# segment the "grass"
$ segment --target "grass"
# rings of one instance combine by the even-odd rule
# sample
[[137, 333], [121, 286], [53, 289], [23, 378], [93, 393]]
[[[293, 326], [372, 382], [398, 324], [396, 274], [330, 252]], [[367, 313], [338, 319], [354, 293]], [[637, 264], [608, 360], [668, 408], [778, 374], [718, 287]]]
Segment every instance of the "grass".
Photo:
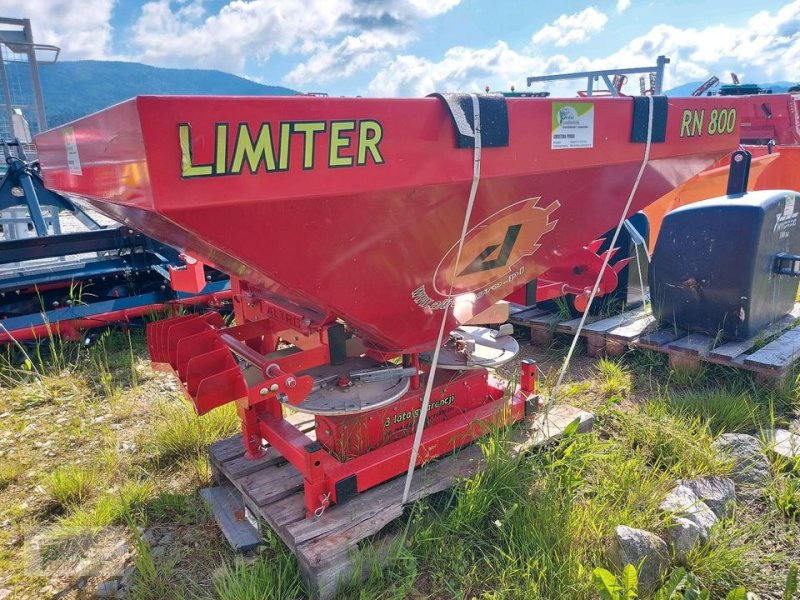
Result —
[[163, 402], [157, 406], [157, 412], [160, 416], [159, 423], [149, 438], [149, 444], [160, 465], [167, 465], [175, 461], [182, 461], [203, 458], [208, 445], [215, 440], [228, 437], [238, 431], [240, 427], [234, 404], [229, 404], [211, 411], [202, 418], [198, 418], [188, 401], [183, 400], [178, 402]]
[[631, 391], [631, 376], [629, 371], [621, 362], [612, 360], [605, 358], [601, 358], [597, 363], [595, 367], [601, 382], [600, 387], [601, 393], [607, 397], [618, 396], [624, 397]]
[[47, 493], [60, 508], [67, 509], [83, 504], [96, 492], [97, 474], [94, 470], [71, 465], [57, 469], [44, 480], [43, 485]]
[[795, 522], [800, 518], [800, 478], [791, 474], [780, 474], [773, 479], [767, 490], [767, 494], [779, 512], [789, 519]]
[[651, 404], [662, 405], [667, 412], [691, 418], [696, 417], [701, 419], [715, 436], [725, 432], [753, 432], [768, 426], [770, 422], [770, 407], [761, 399], [756, 399], [750, 391], [736, 386], [731, 388], [714, 386], [715, 387], [701, 387], [673, 392], [664, 390]]
[[[758, 432], [783, 418], [798, 405], [794, 390], [777, 395], [710, 368], [701, 378], [676, 381], [659, 354], [635, 353], [618, 360], [589, 361], [579, 355], [560, 396], [596, 412], [598, 419], [593, 433], [572, 435], [534, 455], [514, 456], [501, 432], [480, 441], [488, 467], [460, 486], [413, 504], [392, 528], [392, 537], [363, 542], [356, 558], [357, 571], [369, 574], [365, 582], [354, 576], [339, 593], [336, 600], [404, 600], [456, 598], [486, 600], [565, 598], [584, 600], [598, 598], [591, 574], [595, 567], [610, 567], [604, 552], [618, 524], [662, 532], [666, 521], [657, 506], [679, 478], [728, 472], [731, 466], [717, 458], [710, 445], [722, 431]], [[263, 551], [245, 560], [231, 555], [196, 491], [211, 480], [205, 451], [210, 443], [238, 432], [239, 426], [232, 404], [198, 419], [171, 379], [150, 372], [141, 331], [102, 334], [90, 349], [73, 343], [28, 351], [31, 358], [0, 363], [0, 396], [8, 399], [7, 418], [0, 420], [0, 439], [9, 440], [12, 453], [0, 456], [0, 588], [12, 589], [14, 599], [47, 598], [44, 588], [61, 585], [51, 593], [77, 594], [71, 583], [28, 577], [22, 569], [19, 548], [27, 527], [36, 526], [118, 528], [130, 534], [138, 572], [130, 597], [134, 600], [306, 599], [295, 558], [274, 535], [267, 533]], [[713, 534], [714, 544], [696, 549], [684, 565], [701, 585], [720, 598], [738, 584], [767, 596], [782, 588], [789, 564], [800, 560], [797, 472], [779, 472], [764, 499], [737, 512], [736, 522], [721, 524]], [[540, 360], [542, 389], [551, 387], [567, 347], [557, 342]], [[167, 529], [175, 536], [165, 555], [156, 554], [138, 535], [144, 527]]]
[[21, 462], [15, 460], [9, 461], [4, 460], [3, 462], [0, 462], [0, 491], [1, 491], [18, 480], [23, 473], [25, 472], [26, 468]]
[[265, 537], [265, 546], [252, 564], [247, 564], [239, 559], [226, 564], [221, 573], [214, 578], [214, 586], [217, 597], [221, 600], [289, 600], [303, 596], [303, 589], [296, 560], [274, 534], [268, 533]]

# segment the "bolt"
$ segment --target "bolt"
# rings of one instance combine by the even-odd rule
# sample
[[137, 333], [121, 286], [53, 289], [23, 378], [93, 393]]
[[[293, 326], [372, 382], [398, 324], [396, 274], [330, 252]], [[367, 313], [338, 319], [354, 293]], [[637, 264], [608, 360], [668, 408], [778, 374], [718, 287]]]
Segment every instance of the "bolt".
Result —
[[276, 383], [274, 383], [269, 386], [269, 390], [270, 392], [274, 392], [278, 391], [279, 387], [280, 386]]
[[294, 388], [296, 385], [296, 379], [292, 377], [290, 377], [286, 379], [286, 386], [289, 388]]
[[268, 390], [265, 388], [261, 388], [259, 391], [260, 396], [265, 396], [268, 394]]

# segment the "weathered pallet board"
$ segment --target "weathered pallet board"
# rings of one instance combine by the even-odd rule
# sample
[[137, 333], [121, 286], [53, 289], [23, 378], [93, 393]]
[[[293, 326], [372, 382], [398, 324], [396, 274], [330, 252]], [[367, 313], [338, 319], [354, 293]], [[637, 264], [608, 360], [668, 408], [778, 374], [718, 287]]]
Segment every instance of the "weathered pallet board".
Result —
[[[362, 493], [341, 505], [328, 508], [321, 517], [305, 518], [301, 474], [289, 464], [260, 459], [260, 469], [242, 476], [238, 465], [234, 474], [227, 468], [244, 454], [233, 451], [236, 444], [241, 448], [241, 435], [212, 445], [209, 450], [211, 462], [221, 483], [230, 486], [238, 492], [241, 503], [272, 528], [296, 555], [309, 592], [321, 600], [327, 600], [335, 594], [340, 583], [350, 577], [357, 566], [356, 555], [361, 541], [380, 532], [390, 523], [403, 514], [402, 495], [405, 478], [399, 477]], [[416, 500], [446, 489], [486, 467], [482, 453], [478, 445], [471, 445], [416, 470], [409, 498]], [[560, 438], [567, 426], [577, 420], [579, 432], [591, 429], [593, 418], [591, 413], [566, 405], [552, 407], [514, 429], [512, 452], [519, 453], [551, 443]]]
[[710, 353], [716, 359], [732, 361], [752, 348], [762, 340], [767, 339], [780, 333], [791, 326], [800, 315], [800, 304], [796, 304], [793, 310], [781, 319], [765, 328], [759, 335], [743, 340], [726, 343], [712, 350]]
[[230, 484], [201, 489], [200, 494], [210, 509], [223, 534], [235, 552], [245, 553], [256, 548], [262, 543], [262, 536], [256, 527], [247, 519], [245, 506], [240, 493]]
[[[745, 340], [725, 342], [711, 336], [669, 327], [658, 329], [656, 320], [644, 307], [602, 319], [592, 316], [588, 317], [580, 335], [586, 339], [586, 353], [590, 356], [618, 356], [631, 348], [645, 348], [668, 354], [671, 366], [675, 368], [697, 370], [706, 362], [725, 365], [754, 372], [762, 379], [783, 380], [794, 363], [800, 360], [800, 325], [795, 329], [796, 322], [800, 316], [800, 302], [790, 313], [767, 327], [757, 335]], [[540, 309], [515, 306], [515, 313], [510, 320], [516, 325], [530, 327], [532, 344], [548, 345], [552, 339], [553, 332], [574, 334], [581, 319], [560, 320], [557, 312], [543, 313]]]

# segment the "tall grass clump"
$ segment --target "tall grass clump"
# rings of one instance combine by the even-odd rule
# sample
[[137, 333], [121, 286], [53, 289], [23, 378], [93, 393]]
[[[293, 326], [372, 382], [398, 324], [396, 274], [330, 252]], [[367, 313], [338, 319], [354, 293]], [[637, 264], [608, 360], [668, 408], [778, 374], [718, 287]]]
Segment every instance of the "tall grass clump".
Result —
[[728, 432], [752, 432], [768, 425], [770, 421], [770, 409], [767, 403], [754, 397], [749, 391], [737, 386], [732, 388], [720, 387], [706, 387], [675, 392], [663, 392], [651, 404], [661, 404], [669, 413], [685, 419], [699, 418], [707, 425], [714, 436]]
[[649, 466], [677, 478], [717, 474], [723, 475], [729, 472], [731, 466], [719, 457], [712, 447], [714, 437], [708, 425], [698, 416], [673, 414], [664, 403], [657, 399], [645, 402], [638, 410], [626, 413], [617, 412], [610, 417], [608, 424], [610, 430], [616, 434], [619, 441], [646, 460]]
[[7, 459], [4, 458], [0, 464], [0, 492], [16, 481], [25, 472], [26, 468], [20, 461]]
[[627, 395], [631, 388], [631, 375], [627, 368], [617, 361], [611, 360], [606, 358], [602, 358], [596, 363], [595, 367], [600, 379], [600, 390], [603, 395], [607, 397], [617, 396], [618, 397], [623, 397]]
[[214, 578], [214, 585], [217, 596], [222, 600], [293, 600], [304, 596], [303, 589], [296, 557], [269, 531], [265, 539], [266, 546], [254, 564], [248, 564], [238, 561], [228, 564], [223, 572]]
[[96, 492], [97, 475], [95, 471], [71, 465], [57, 469], [44, 479], [43, 486], [46, 492], [59, 507], [66, 509], [80, 505], [89, 499]]
[[160, 416], [159, 423], [150, 436], [149, 442], [159, 462], [169, 462], [185, 460], [193, 460], [203, 455], [210, 443], [234, 434], [240, 427], [235, 405], [231, 403], [215, 409], [201, 417], [197, 416], [193, 407], [184, 399], [177, 401], [162, 402], [157, 409]]

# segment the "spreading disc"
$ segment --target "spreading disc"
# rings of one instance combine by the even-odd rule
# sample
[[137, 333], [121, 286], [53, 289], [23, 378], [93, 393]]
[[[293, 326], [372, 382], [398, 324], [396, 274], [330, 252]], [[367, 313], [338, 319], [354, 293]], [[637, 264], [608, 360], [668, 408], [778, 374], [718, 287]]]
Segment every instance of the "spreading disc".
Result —
[[[466, 326], [461, 326], [451, 333], [449, 341], [440, 349], [438, 367], [444, 369], [459, 370], [497, 367], [513, 359], [519, 352], [519, 344], [511, 335], [497, 335], [497, 331], [486, 327]], [[431, 362], [433, 352], [420, 354], [421, 359], [427, 362]], [[464, 344], [456, 344], [457, 339], [463, 340]], [[467, 351], [457, 346], [467, 346]]]
[[357, 378], [353, 378], [349, 386], [338, 386], [338, 376], [346, 376], [358, 371], [381, 369], [381, 363], [365, 357], [347, 358], [343, 365], [326, 365], [298, 373], [302, 375], [310, 375], [315, 381], [314, 389], [304, 402], [295, 405], [284, 403], [289, 409], [310, 414], [331, 416], [353, 414], [364, 412], [382, 407], [395, 401], [404, 395], [409, 389], [410, 381], [408, 377], [392, 377], [386, 380], [374, 381], [361, 381]]

